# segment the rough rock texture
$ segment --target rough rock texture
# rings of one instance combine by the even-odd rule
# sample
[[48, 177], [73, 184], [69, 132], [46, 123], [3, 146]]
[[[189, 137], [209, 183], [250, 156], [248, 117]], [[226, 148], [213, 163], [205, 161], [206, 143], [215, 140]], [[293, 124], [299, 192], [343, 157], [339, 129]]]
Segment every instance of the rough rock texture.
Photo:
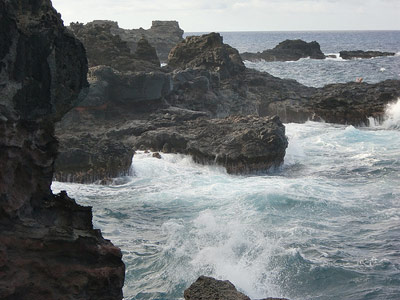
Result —
[[304, 58], [309, 57], [313, 59], [325, 59], [325, 55], [321, 51], [319, 43], [315, 41], [307, 43], [307, 42], [300, 40], [285, 40], [272, 49], [264, 50], [263, 52], [253, 53], [246, 52], [241, 54], [242, 60], [248, 60], [253, 61], [262, 59], [266, 61], [295, 61]]
[[[188, 288], [184, 292], [184, 299], [187, 300], [250, 300], [250, 298], [245, 295], [237, 290], [233, 284], [229, 281], [225, 281], [217, 280], [211, 277], [201, 276]], [[288, 300], [283, 298], [266, 298], [262, 300]]]
[[158, 151], [188, 154], [192, 156], [195, 161], [204, 164], [216, 163], [225, 167], [228, 173], [239, 174], [261, 171], [266, 171], [271, 168], [279, 167], [283, 162], [285, 151], [288, 145], [284, 127], [278, 117], [268, 118], [262, 118], [254, 116], [240, 117], [229, 117], [222, 119], [206, 119], [202, 118], [188, 122], [173, 121], [174, 125], [169, 127], [167, 123], [171, 120], [169, 116], [163, 116], [162, 120], [154, 120], [164, 124], [156, 129], [148, 131], [142, 134], [135, 144], [137, 148]]
[[[89, 30], [94, 27], [100, 26], [109, 28], [109, 31], [112, 35], [117, 36], [123, 41], [124, 41], [129, 48], [132, 54], [136, 51], [138, 42], [143, 36], [156, 49], [157, 54], [161, 61], [165, 62], [171, 49], [184, 38], [182, 38], [184, 32], [179, 26], [178, 22], [174, 21], [153, 21], [150, 29], [146, 30], [142, 28], [136, 29], [123, 29], [119, 27], [117, 22], [102, 20], [98, 20], [85, 24], [87, 25], [79, 24], [79, 26], [85, 30]], [[71, 27], [75, 26], [71, 23]]]
[[126, 41], [121, 40], [120, 36], [112, 34], [111, 29], [111, 24], [107, 22], [105, 23], [89, 23], [86, 25], [79, 23], [71, 23], [69, 28], [73, 33], [83, 44], [86, 50], [88, 59], [89, 67], [104, 65], [110, 66], [119, 71], [130, 71], [134, 72], [139, 71], [147, 71], [147, 72], [160, 70], [160, 63], [158, 59], [154, 54], [154, 49], [142, 38], [138, 39], [139, 46], [135, 48], [137, 52], [132, 52]]
[[188, 37], [173, 48], [168, 57], [168, 65], [174, 69], [178, 68], [183, 70], [188, 68], [193, 69], [205, 69], [209, 71], [216, 72], [222, 80], [245, 71], [245, 67], [237, 50], [228, 45], [223, 43], [223, 40], [219, 33], [211, 33], [205, 35]]
[[[217, 128], [222, 121], [212, 118], [224, 118], [235, 115], [253, 115], [259, 117], [278, 115], [283, 122], [304, 122], [308, 120], [322, 121], [358, 125], [365, 124], [369, 116], [378, 117], [383, 114], [385, 104], [396, 100], [400, 93], [400, 81], [392, 80], [376, 84], [352, 83], [332, 85], [318, 89], [304, 86], [293, 80], [281, 79], [265, 73], [245, 68], [237, 51], [223, 43], [222, 38], [214, 33], [196, 37], [189, 37], [174, 48], [171, 52], [169, 66], [163, 69], [165, 73], [158, 72], [137, 74], [118, 72], [107, 67], [91, 68], [89, 79], [91, 86], [87, 96], [76, 108], [66, 115], [57, 129], [57, 134], [61, 142], [61, 158], [65, 158], [62, 163], [65, 167], [62, 176], [58, 176], [63, 169], [57, 161], [57, 178], [64, 180], [68, 178], [89, 178], [106, 179], [116, 173], [127, 174], [133, 149], [147, 146], [159, 151], [186, 153], [190, 154], [200, 162], [207, 163], [217, 157], [224, 157], [224, 152], [230, 152], [220, 147], [224, 141], [223, 136], [218, 137], [217, 143], [203, 142], [209, 147], [203, 147], [201, 142], [195, 144], [194, 139], [201, 140], [200, 128], [205, 132], [219, 134]], [[241, 167], [232, 167], [219, 161], [233, 172], [257, 171], [268, 167], [269, 163], [251, 163], [246, 148], [242, 148], [245, 163], [233, 162]], [[72, 151], [83, 153], [81, 160], [71, 161]], [[245, 128], [259, 132], [261, 127], [253, 127], [239, 122], [241, 130]], [[238, 128], [230, 118], [231, 124], [225, 130], [232, 132]], [[77, 165], [79, 161], [82, 168], [74, 170], [68, 169], [68, 165]], [[102, 149], [112, 149], [117, 154], [110, 158], [107, 151]], [[114, 170], [108, 174], [103, 171], [107, 169]], [[276, 155], [278, 164], [282, 159]], [[208, 120], [196, 120], [201, 117]], [[240, 149], [236, 144], [233, 149]], [[240, 140], [243, 145], [247, 142]]]
[[396, 54], [392, 52], [368, 51], [356, 50], [357, 51], [340, 51], [340, 57], [347, 60], [352, 59], [360, 58], [365, 59], [376, 57], [385, 56], [393, 56]]
[[50, 190], [54, 162], [57, 152], [57, 142], [53, 135], [55, 122], [71, 107], [86, 84], [87, 62], [82, 44], [66, 31], [59, 16], [48, 0], [35, 0], [31, 1], [17, 0], [11, 1], [1, 0], [0, 5], [0, 36], [2, 42], [0, 46], [0, 157], [0, 299], [121, 299], [124, 279], [124, 269], [120, 250], [102, 237], [100, 231], [93, 229], [91, 208], [80, 206], [64, 192], [54, 196]]

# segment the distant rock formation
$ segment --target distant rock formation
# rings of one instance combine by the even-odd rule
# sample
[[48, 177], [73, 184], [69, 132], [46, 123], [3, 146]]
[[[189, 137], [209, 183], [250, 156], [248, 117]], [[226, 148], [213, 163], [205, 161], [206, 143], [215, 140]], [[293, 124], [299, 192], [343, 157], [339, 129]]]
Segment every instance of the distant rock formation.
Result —
[[393, 56], [396, 54], [392, 52], [368, 51], [357, 50], [355, 50], [357, 51], [340, 51], [340, 57], [347, 60], [359, 58], [366, 59], [377, 57], [386, 56]]
[[78, 39], [82, 42], [85, 47], [88, 59], [89, 67], [92, 67], [102, 65], [110, 66], [119, 71], [133, 71], [131, 72], [144, 71], [149, 72], [160, 69], [160, 61], [155, 53], [155, 49], [142, 37], [138, 40], [138, 44], [133, 53], [125, 41], [121, 40], [120, 36], [112, 34], [110, 21], [104, 23], [89, 23], [85, 25], [78, 23], [71, 23], [69, 28]]
[[53, 9], [50, 0], [37, 0], [31, 1], [16, 0], [12, 1], [0, 1], [0, 154], [0, 298], [28, 300], [66, 299], [122, 299], [122, 288], [124, 280], [124, 265], [121, 259], [121, 251], [103, 238], [100, 231], [93, 229], [91, 208], [80, 206], [64, 192], [54, 196], [51, 189], [54, 162], [57, 154], [57, 141], [54, 135], [54, 125], [72, 106], [87, 83], [86, 77], [87, 63], [83, 46], [63, 26], [59, 14]]
[[[184, 299], [187, 300], [250, 300], [250, 298], [237, 290], [235, 286], [231, 282], [227, 280], [223, 281], [221, 280], [217, 280], [211, 277], [200, 276], [191, 286], [184, 291]], [[265, 298], [261, 300], [288, 300], [283, 298]]]
[[255, 61], [262, 59], [266, 61], [296, 61], [301, 58], [305, 58], [309, 57], [313, 59], [326, 59], [325, 55], [321, 51], [319, 43], [315, 41], [308, 43], [302, 40], [298, 39], [299, 40], [286, 40], [278, 44], [275, 48], [266, 50], [262, 52], [254, 53], [245, 52], [240, 54], [243, 60]]
[[143, 36], [155, 48], [159, 58], [163, 63], [167, 60], [169, 52], [176, 44], [182, 40], [184, 31], [180, 28], [178, 22], [174, 21], [153, 21], [150, 29], [146, 30], [142, 28], [136, 29], [123, 29], [119, 27], [117, 22], [102, 20], [96, 20], [85, 25], [81, 24], [71, 23], [71, 28], [78, 25], [83, 28], [84, 31], [94, 27], [103, 27], [108, 28], [110, 33], [114, 36], [118, 36], [123, 41], [124, 41], [132, 53], [136, 52], [138, 42]]

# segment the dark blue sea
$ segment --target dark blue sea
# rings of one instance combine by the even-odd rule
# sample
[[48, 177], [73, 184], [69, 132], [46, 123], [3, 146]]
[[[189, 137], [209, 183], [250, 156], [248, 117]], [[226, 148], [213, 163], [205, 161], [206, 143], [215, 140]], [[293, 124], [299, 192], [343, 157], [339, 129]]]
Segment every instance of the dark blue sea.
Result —
[[[161, 160], [140, 152], [135, 155], [132, 165], [132, 176], [123, 178], [108, 186], [58, 183], [53, 183], [54, 192], [65, 190], [81, 204], [93, 206], [95, 227], [100, 228], [105, 236], [122, 249], [126, 266], [125, 299], [182, 299], [184, 290], [202, 274], [229, 280], [241, 291], [255, 299], [269, 297], [284, 297], [294, 300], [312, 300], [363, 299], [400, 300], [400, 101], [395, 99], [387, 108], [384, 124], [375, 124], [371, 118], [371, 127], [359, 127], [311, 122], [303, 124], [285, 124], [289, 147], [281, 170], [267, 176], [232, 176], [218, 166], [198, 166], [188, 156], [163, 154]], [[296, 62], [245, 63], [249, 67], [268, 72], [276, 76], [295, 79], [306, 85], [319, 86], [329, 83], [354, 81], [356, 77], [363, 77], [366, 82], [376, 82], [391, 78], [400, 79], [400, 55], [393, 57], [345, 61], [338, 58], [323, 60], [302, 59]], [[341, 50], [379, 50], [400, 53], [400, 31], [354, 32], [256, 32], [222, 33], [224, 41], [241, 51], [261, 51], [274, 46], [285, 39], [300, 39], [319, 42], [324, 53], [337, 54]]]

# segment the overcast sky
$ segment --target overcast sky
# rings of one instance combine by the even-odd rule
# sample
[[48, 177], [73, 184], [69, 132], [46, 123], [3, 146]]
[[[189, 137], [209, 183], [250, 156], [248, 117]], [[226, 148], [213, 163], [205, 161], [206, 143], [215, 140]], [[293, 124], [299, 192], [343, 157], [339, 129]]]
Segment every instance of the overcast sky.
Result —
[[400, 0], [261, 0], [108, 0], [52, 0], [54, 6], [62, 15], [65, 25], [77, 21], [85, 23], [97, 19], [104, 19], [118, 21], [120, 27], [129, 29], [142, 27], [146, 29], [150, 27], [152, 20], [178, 20], [181, 28], [188, 32], [229, 31], [260, 31], [283, 30], [400, 30]]

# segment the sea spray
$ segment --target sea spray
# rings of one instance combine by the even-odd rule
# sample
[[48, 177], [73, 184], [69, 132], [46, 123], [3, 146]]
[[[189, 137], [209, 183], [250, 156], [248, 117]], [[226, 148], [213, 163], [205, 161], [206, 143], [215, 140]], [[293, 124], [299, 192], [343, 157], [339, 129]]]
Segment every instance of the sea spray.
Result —
[[384, 128], [391, 129], [400, 129], [400, 98], [398, 98], [397, 101], [392, 103], [388, 104], [385, 110], [385, 116], [384, 121], [382, 125]]

